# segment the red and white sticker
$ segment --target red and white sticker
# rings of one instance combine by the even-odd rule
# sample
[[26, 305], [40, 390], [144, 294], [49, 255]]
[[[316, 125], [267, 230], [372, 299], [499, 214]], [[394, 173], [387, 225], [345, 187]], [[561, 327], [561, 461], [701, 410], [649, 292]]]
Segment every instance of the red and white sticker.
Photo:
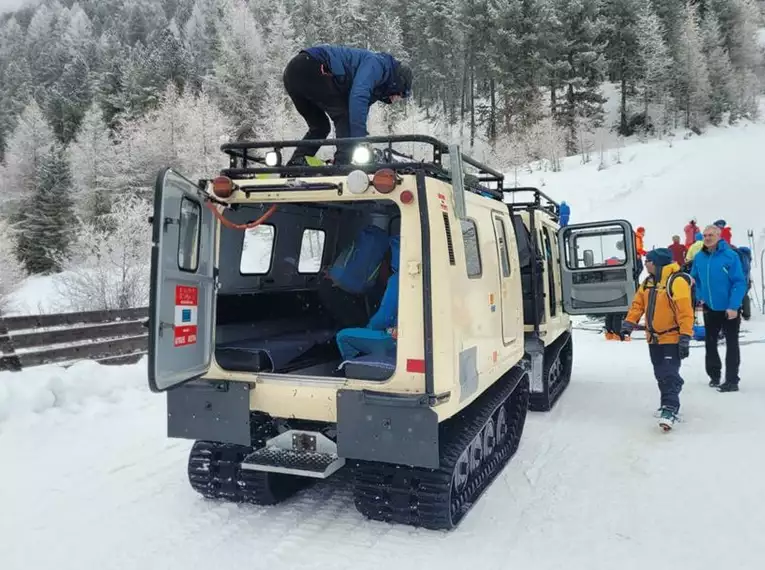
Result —
[[197, 343], [197, 335], [198, 303], [198, 288], [196, 287], [177, 285], [175, 293], [175, 309], [174, 332], [174, 346], [182, 346]]

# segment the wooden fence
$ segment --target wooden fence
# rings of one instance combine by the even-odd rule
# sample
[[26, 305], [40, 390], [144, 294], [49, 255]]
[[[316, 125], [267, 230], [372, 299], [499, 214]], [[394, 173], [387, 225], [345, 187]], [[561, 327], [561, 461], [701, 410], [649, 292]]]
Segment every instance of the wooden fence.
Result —
[[29, 367], [55, 363], [70, 364], [78, 360], [86, 359], [108, 364], [123, 364], [137, 362], [148, 350], [148, 307], [134, 309], [10, 317], [0, 317], [0, 371], [18, 371]]

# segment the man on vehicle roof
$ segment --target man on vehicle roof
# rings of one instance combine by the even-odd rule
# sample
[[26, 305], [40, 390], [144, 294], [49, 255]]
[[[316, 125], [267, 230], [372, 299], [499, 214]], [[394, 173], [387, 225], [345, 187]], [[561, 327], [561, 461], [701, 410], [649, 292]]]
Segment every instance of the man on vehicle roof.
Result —
[[[290, 60], [284, 71], [283, 80], [286, 90], [298, 111], [308, 124], [308, 131], [302, 140], [326, 139], [330, 132], [329, 116], [334, 126], [336, 138], [349, 138], [364, 137], [368, 135], [366, 125], [370, 106], [376, 102], [391, 103], [411, 95], [412, 73], [408, 66], [387, 53], [337, 45], [322, 44], [302, 50]], [[306, 156], [315, 156], [321, 145], [306, 145], [297, 148], [287, 165], [304, 165]], [[337, 147], [335, 158], [335, 164], [349, 164], [353, 149], [346, 147]]]

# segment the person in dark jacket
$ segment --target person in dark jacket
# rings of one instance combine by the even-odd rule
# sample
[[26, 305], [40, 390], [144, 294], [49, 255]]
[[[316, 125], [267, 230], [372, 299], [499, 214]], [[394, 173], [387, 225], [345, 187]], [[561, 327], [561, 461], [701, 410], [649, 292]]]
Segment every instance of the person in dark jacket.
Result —
[[[283, 76], [285, 88], [297, 110], [308, 124], [308, 131], [302, 140], [326, 139], [330, 132], [330, 118], [334, 126], [336, 138], [354, 138], [367, 136], [367, 119], [370, 106], [376, 102], [391, 103], [411, 95], [412, 73], [408, 66], [387, 53], [337, 45], [320, 44], [300, 51], [286, 66]], [[307, 156], [314, 156], [321, 146], [308, 144], [297, 148], [287, 165], [303, 165]], [[344, 146], [336, 148], [335, 164], [348, 164], [353, 150]]]
[[[694, 258], [691, 273], [696, 289], [696, 296], [702, 302], [705, 328], [706, 371], [710, 379], [709, 386], [716, 387], [722, 392], [737, 391], [739, 384], [740, 349], [738, 340], [741, 318], [741, 310], [744, 296], [747, 290], [747, 283], [739, 256], [721, 237], [721, 230], [719, 226], [713, 225], [705, 228], [703, 233], [704, 245]], [[720, 385], [722, 367], [717, 345], [721, 329], [726, 339], [725, 383]]]

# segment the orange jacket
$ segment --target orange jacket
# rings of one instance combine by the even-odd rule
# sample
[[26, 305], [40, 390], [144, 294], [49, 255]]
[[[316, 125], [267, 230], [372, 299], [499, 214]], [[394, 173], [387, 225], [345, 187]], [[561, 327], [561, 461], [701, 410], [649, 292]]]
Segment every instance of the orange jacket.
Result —
[[661, 278], [657, 284], [654, 276], [649, 276], [639, 288], [633, 300], [632, 304], [625, 320], [636, 326], [645, 313], [646, 336], [649, 343], [668, 344], [677, 344], [681, 334], [691, 336], [693, 332], [694, 314], [691, 298], [691, 290], [687, 281], [681, 277], [673, 278], [671, 299], [667, 293], [666, 286], [668, 280], [671, 275], [680, 271], [679, 265], [673, 262], [663, 267]]
[[642, 228], [638, 228], [637, 232], [635, 234], [635, 242], [637, 254], [642, 257], [646, 255], [646, 251], [644, 249], [644, 242], [643, 238], [644, 234], [644, 230]]

